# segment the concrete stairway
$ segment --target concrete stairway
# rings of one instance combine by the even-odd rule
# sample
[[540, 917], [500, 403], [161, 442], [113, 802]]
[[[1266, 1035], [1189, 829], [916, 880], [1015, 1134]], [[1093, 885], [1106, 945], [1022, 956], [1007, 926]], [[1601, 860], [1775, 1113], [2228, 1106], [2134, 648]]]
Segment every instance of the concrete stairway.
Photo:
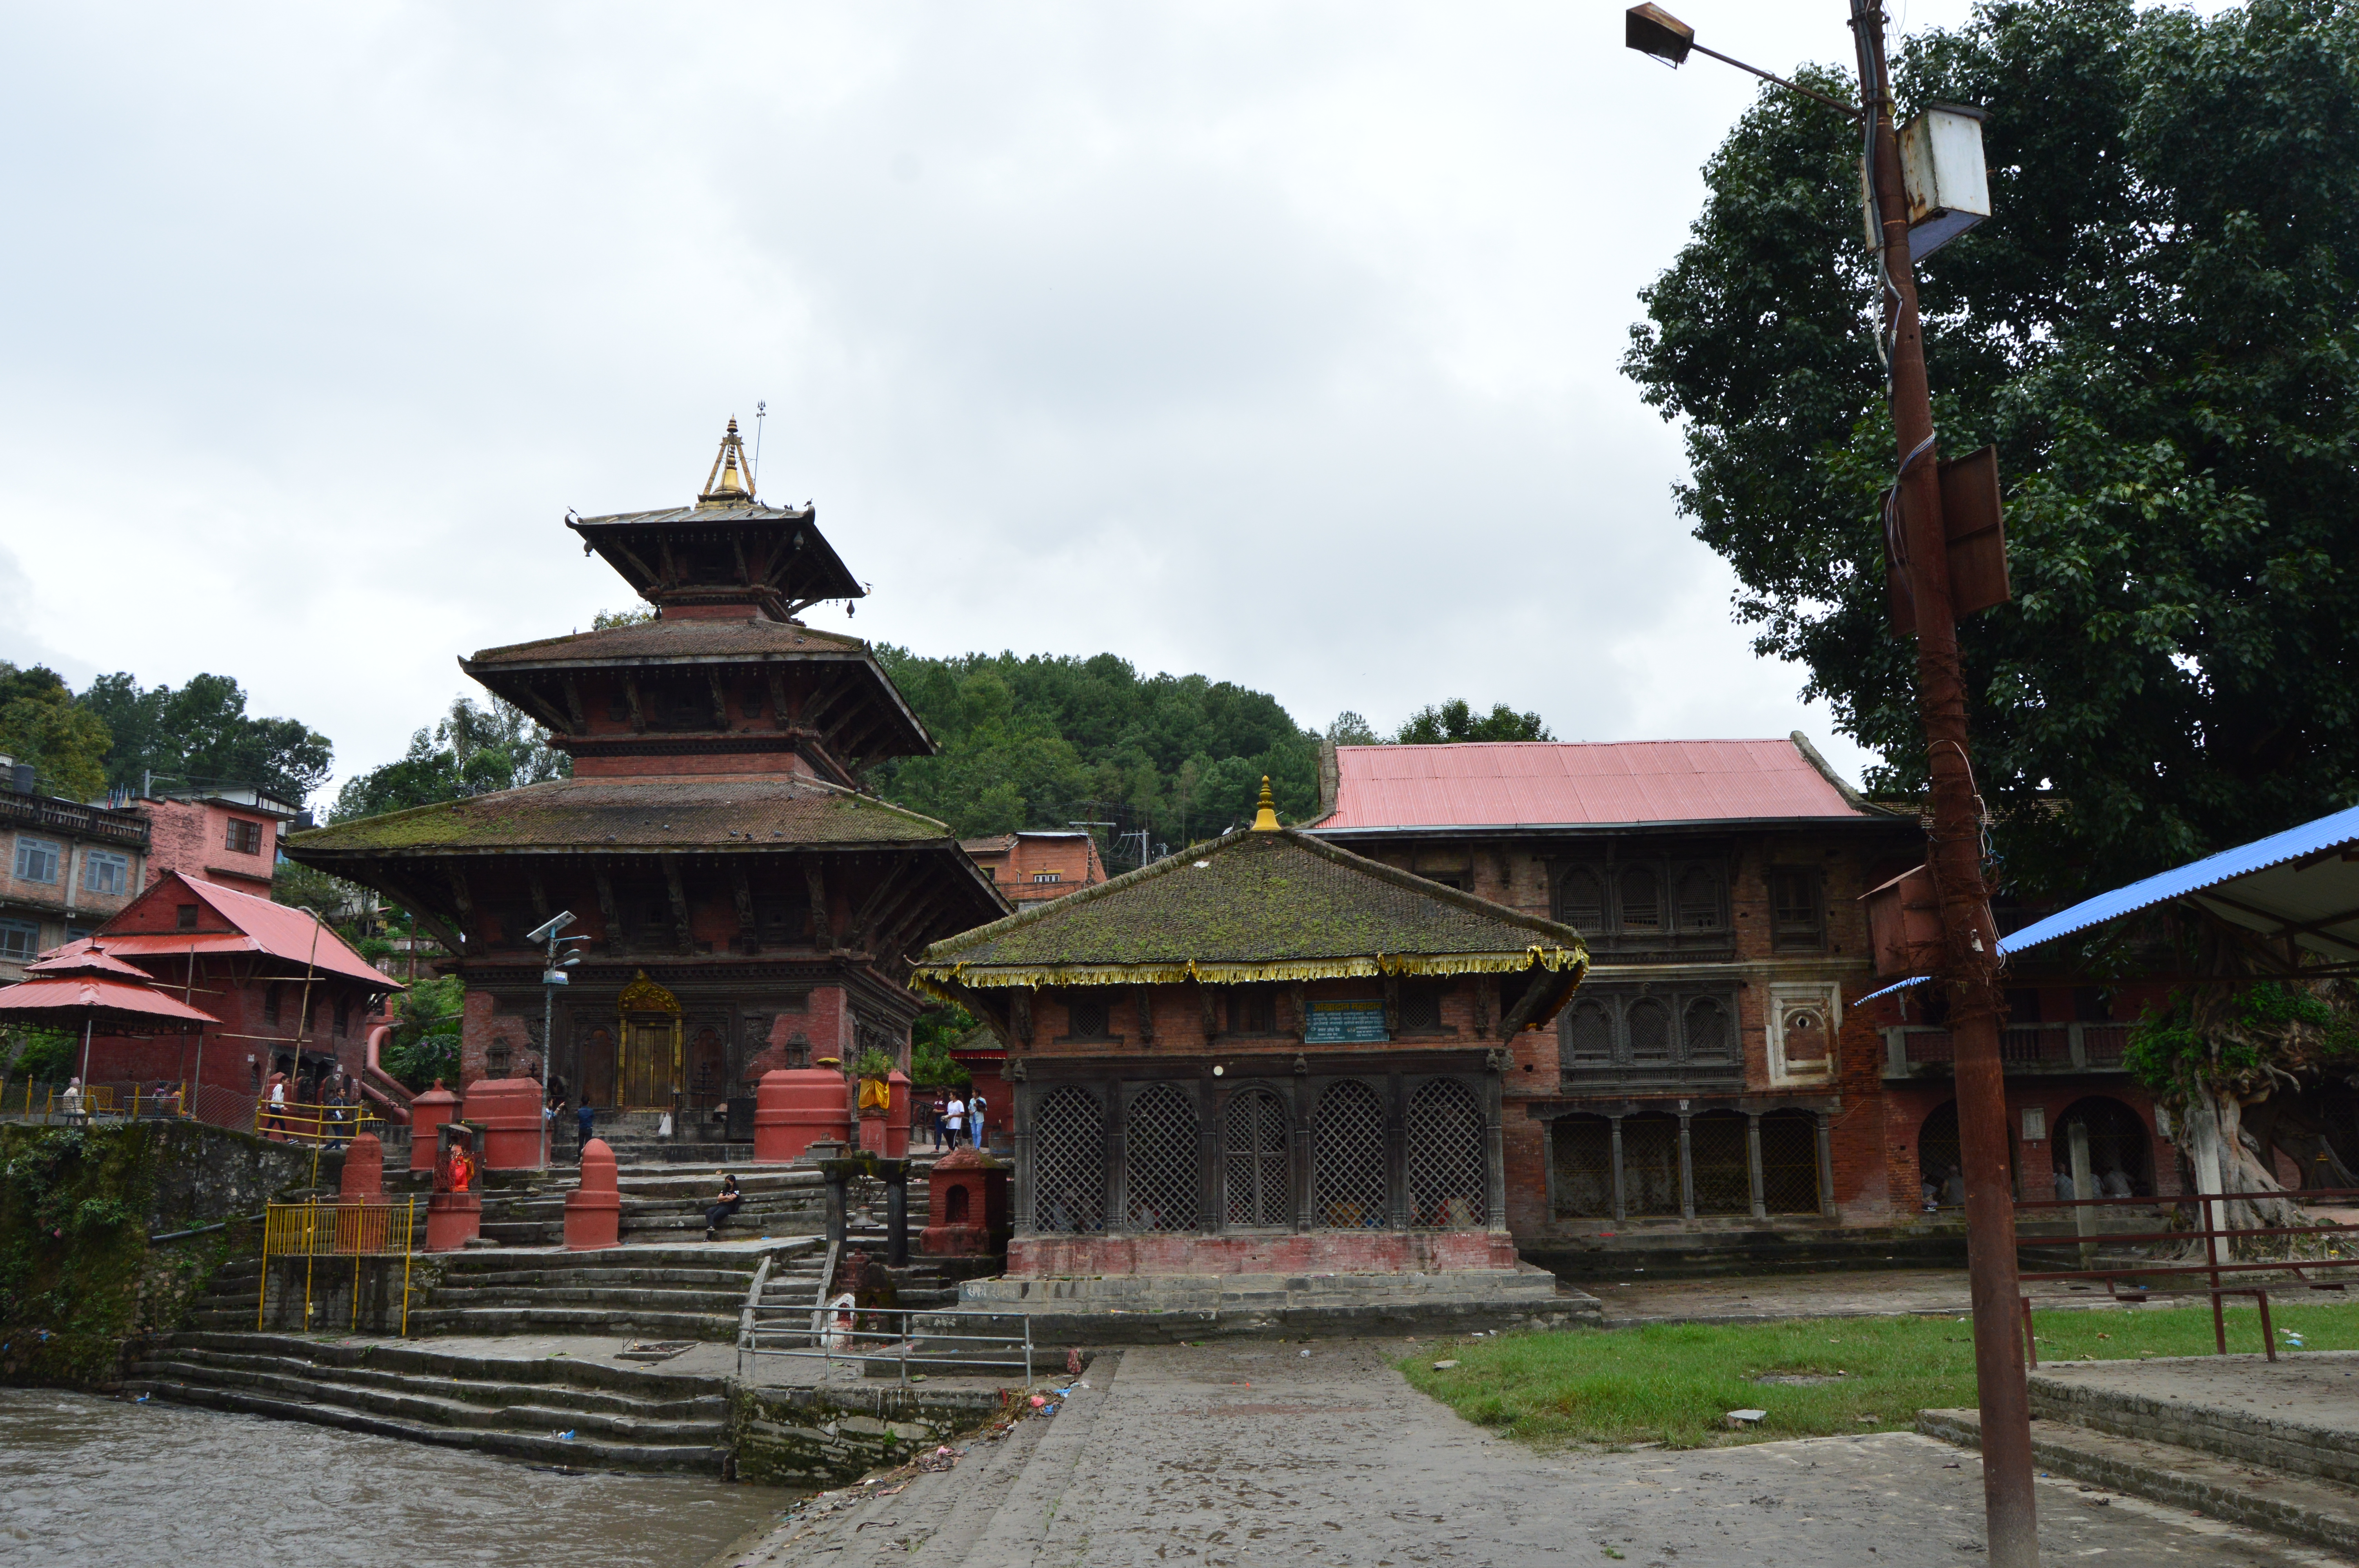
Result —
[[[2181, 1507], [2352, 1555], [2359, 1553], [2359, 1403], [2350, 1392], [2359, 1382], [2359, 1352], [2283, 1353], [2274, 1364], [2256, 1355], [2052, 1364], [2028, 1376], [2034, 1462], [2041, 1470], [2084, 1483], [2083, 1490], [2107, 1488]], [[1980, 1447], [1979, 1413], [1968, 1409], [1919, 1412], [1919, 1430], [1966, 1446]]]
[[[635, 1247], [588, 1253], [537, 1252], [495, 1249], [451, 1254], [423, 1306], [412, 1305], [408, 1322], [412, 1336], [589, 1335], [730, 1342], [736, 1336], [741, 1310], [763, 1255], [758, 1249], [690, 1247]], [[824, 1250], [815, 1238], [780, 1244], [774, 1250], [788, 1256], [817, 1257]]]
[[[706, 1211], [718, 1184], [711, 1172], [642, 1165], [622, 1167], [617, 1175], [623, 1200], [620, 1232], [626, 1241], [669, 1235], [684, 1239], [701, 1239]], [[560, 1166], [545, 1173], [496, 1173], [484, 1190], [484, 1238], [504, 1246], [555, 1246], [562, 1243], [564, 1195], [577, 1183], [574, 1172]], [[723, 1236], [820, 1235], [824, 1227], [825, 1182], [819, 1171], [793, 1167], [758, 1167], [735, 1171], [745, 1201], [724, 1228]], [[923, 1173], [931, 1163], [930, 1158], [912, 1173], [908, 1188], [909, 1227], [913, 1235], [927, 1223], [927, 1195]], [[875, 1184], [868, 1203], [857, 1212], [881, 1227], [886, 1208], [882, 1184]]]
[[722, 1379], [661, 1374], [556, 1357], [498, 1359], [450, 1354], [427, 1347], [323, 1344], [294, 1336], [194, 1330], [164, 1336], [133, 1369], [125, 1389], [155, 1398], [572, 1466], [723, 1475], [726, 1467], [724, 1390]]

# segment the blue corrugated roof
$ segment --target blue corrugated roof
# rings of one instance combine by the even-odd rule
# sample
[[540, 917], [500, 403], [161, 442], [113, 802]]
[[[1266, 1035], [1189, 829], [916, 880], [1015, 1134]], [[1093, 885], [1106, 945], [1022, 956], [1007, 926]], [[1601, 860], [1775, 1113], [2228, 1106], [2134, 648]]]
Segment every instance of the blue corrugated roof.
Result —
[[[2359, 806], [2354, 806], [2090, 898], [2000, 939], [1997, 951], [2007, 957], [2170, 902], [2191, 900], [2223, 920], [2274, 936], [2288, 937], [2318, 954], [2346, 962], [2359, 958]], [[1922, 982], [1914, 977], [1871, 993], [1863, 1002]]]

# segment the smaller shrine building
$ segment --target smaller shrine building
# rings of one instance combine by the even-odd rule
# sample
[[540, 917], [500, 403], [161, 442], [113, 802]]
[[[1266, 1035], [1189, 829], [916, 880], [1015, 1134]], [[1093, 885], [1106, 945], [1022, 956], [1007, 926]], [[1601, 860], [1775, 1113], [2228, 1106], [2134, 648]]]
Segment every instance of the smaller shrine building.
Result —
[[1255, 825], [1098, 885], [933, 945], [916, 965], [912, 984], [982, 1017], [1006, 1045], [1015, 1120], [1009, 1278], [1515, 1271], [1518, 1258], [1506, 1227], [1502, 1112], [1509, 1041], [1548, 1023], [1581, 983], [1588, 956], [1573, 930], [1421, 879], [1278, 825], [1266, 786]]

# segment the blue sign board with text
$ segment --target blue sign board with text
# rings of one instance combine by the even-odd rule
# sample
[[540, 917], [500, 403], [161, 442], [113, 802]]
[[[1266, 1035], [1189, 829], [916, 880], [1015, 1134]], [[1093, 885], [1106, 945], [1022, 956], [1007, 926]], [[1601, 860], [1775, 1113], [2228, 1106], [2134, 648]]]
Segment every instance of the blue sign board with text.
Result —
[[1382, 1000], [1309, 1001], [1307, 1025], [1304, 1037], [1306, 1044], [1382, 1043], [1389, 1039]]

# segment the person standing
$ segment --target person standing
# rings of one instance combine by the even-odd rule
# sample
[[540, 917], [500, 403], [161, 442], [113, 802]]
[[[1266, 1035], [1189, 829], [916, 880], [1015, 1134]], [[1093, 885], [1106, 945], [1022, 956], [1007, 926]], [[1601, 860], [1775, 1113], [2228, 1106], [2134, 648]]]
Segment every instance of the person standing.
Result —
[[979, 1150], [984, 1149], [987, 1141], [986, 1102], [981, 1093], [973, 1093], [968, 1098], [967, 1111], [973, 1146]]
[[577, 1163], [581, 1157], [581, 1152], [594, 1136], [594, 1123], [595, 1119], [593, 1108], [586, 1100], [576, 1108], [576, 1116], [578, 1133]]
[[949, 1146], [954, 1150], [959, 1146], [965, 1111], [964, 1102], [953, 1092], [945, 1108], [945, 1127]]
[[947, 1097], [938, 1090], [930, 1098], [929, 1115], [931, 1132], [931, 1146], [936, 1152], [943, 1148]]

